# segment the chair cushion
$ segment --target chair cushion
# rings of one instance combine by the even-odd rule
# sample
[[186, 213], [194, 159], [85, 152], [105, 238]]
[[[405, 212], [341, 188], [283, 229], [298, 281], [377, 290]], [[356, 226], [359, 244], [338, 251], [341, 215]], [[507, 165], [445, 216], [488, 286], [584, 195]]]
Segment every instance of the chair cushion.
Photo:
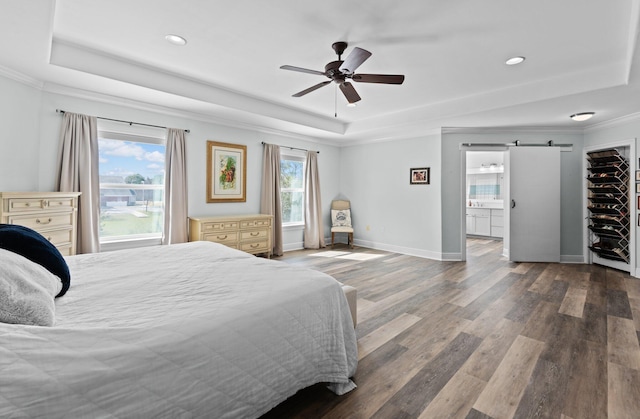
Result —
[[336, 226], [338, 227], [333, 227], [331, 228], [331, 232], [354, 233], [354, 229], [351, 227], [346, 227]]
[[332, 223], [332, 227], [351, 227], [351, 217], [349, 209], [341, 210], [337, 210], [331, 209]]

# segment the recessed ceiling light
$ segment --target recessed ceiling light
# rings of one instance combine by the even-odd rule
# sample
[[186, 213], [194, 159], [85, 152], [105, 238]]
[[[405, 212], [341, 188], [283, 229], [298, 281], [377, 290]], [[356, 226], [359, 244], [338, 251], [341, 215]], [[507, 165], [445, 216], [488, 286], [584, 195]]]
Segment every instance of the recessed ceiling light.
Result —
[[350, 107], [356, 107], [357, 105], [355, 102], [353, 103], [347, 103], [347, 106]]
[[186, 39], [178, 35], [173, 34], [169, 34], [165, 36], [166, 40], [173, 45], [182, 46], [186, 45], [187, 42]]
[[521, 63], [525, 61], [525, 57], [521, 56], [516, 56], [508, 59], [505, 63], [507, 65], [516, 65]]
[[595, 112], [584, 112], [582, 113], [577, 113], [570, 116], [571, 119], [575, 121], [585, 121], [591, 118], [595, 115]]

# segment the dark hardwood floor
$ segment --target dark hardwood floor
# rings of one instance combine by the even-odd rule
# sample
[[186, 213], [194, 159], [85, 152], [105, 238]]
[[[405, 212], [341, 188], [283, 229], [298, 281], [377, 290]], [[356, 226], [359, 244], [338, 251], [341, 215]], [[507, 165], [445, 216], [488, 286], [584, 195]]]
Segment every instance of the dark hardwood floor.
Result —
[[358, 288], [358, 327], [359, 364], [354, 379], [359, 388], [343, 396], [337, 396], [319, 384], [303, 390], [268, 413], [262, 418], [527, 418], [542, 417], [571, 419], [594, 418], [640, 418], [640, 281], [622, 272], [594, 265], [539, 263], [512, 263], [500, 255], [502, 242], [470, 238], [467, 262], [442, 262], [362, 248], [290, 252], [277, 259], [328, 273], [340, 281]]

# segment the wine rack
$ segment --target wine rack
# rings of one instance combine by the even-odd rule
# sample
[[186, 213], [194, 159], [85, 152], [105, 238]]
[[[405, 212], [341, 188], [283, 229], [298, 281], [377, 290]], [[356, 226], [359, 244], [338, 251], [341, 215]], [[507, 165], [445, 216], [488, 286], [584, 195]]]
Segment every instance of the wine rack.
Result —
[[590, 232], [589, 249], [601, 258], [629, 263], [630, 224], [629, 197], [628, 189], [629, 181], [629, 166], [627, 160], [615, 148], [588, 153], [588, 194], [589, 228]]

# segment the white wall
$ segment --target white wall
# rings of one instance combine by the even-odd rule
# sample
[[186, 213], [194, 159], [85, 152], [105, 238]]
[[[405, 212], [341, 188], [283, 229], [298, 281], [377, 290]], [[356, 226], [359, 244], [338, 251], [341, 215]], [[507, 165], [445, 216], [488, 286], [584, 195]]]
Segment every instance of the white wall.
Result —
[[[0, 191], [36, 190], [38, 185], [39, 134], [40, 110], [41, 94], [39, 90], [21, 83], [0, 77], [0, 118], [2, 128], [0, 132]], [[24, 170], [25, 167], [34, 168], [31, 170]]]
[[561, 156], [561, 260], [573, 262], [582, 261], [583, 250], [582, 196], [582, 170], [583, 138], [582, 134], [555, 132], [512, 131], [508, 132], [444, 132], [442, 138], [443, 192], [442, 207], [443, 245], [443, 253], [452, 257], [462, 252], [461, 231], [465, 226], [461, 225], [461, 212], [464, 204], [461, 200], [462, 189], [461, 143], [509, 143], [517, 139], [524, 143], [545, 143], [550, 140], [557, 144], [573, 144], [572, 151], [562, 151]]
[[[339, 186], [340, 149], [334, 146], [321, 145], [302, 139], [227, 126], [204, 120], [198, 120], [171, 110], [130, 103], [115, 99], [110, 103], [47, 92], [7, 79], [0, 77], [0, 87], [3, 93], [0, 105], [0, 121], [3, 126], [3, 133], [0, 139], [0, 191], [21, 191], [54, 190], [62, 117], [55, 109], [104, 117], [171, 127], [188, 129], [186, 153], [188, 173], [188, 214], [195, 216], [259, 213], [262, 163], [262, 141], [281, 145], [315, 150], [319, 150], [319, 167], [324, 213], [329, 214], [330, 200], [338, 194]], [[247, 145], [247, 186], [246, 203], [206, 203], [206, 140], [210, 140]], [[285, 249], [302, 248], [302, 229], [285, 232], [284, 239]], [[330, 226], [326, 217], [325, 236], [329, 236]], [[130, 127], [126, 124], [121, 124], [123, 132]]]
[[[388, 250], [437, 259], [441, 259], [441, 216], [439, 204], [441, 197], [440, 134], [418, 138], [352, 146], [343, 148], [341, 157], [340, 190], [344, 197], [351, 200], [355, 243], [369, 247]], [[431, 184], [427, 185], [409, 185], [410, 168], [430, 167]]]

